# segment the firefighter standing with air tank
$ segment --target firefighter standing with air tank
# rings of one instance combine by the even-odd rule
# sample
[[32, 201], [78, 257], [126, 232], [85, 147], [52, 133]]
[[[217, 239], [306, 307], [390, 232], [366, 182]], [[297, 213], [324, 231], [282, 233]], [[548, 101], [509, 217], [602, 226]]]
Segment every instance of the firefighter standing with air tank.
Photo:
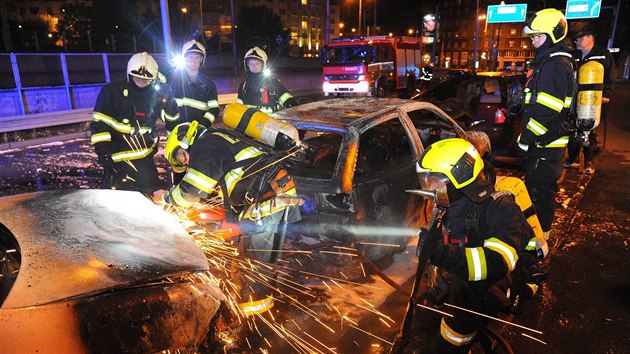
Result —
[[614, 59], [609, 51], [605, 48], [595, 45], [594, 31], [586, 29], [576, 35], [576, 44], [577, 50], [574, 54], [574, 58], [578, 65], [578, 86], [576, 132], [570, 136], [568, 148], [568, 156], [563, 167], [570, 167], [577, 163], [580, 152], [584, 151], [584, 166], [587, 172], [592, 173], [593, 169], [592, 162], [599, 150], [597, 136], [594, 130], [601, 119], [605, 119], [605, 110], [612, 94], [613, 84]]
[[153, 157], [157, 151], [158, 140], [156, 120], [161, 118], [165, 122], [177, 120], [179, 115], [176, 101], [173, 97], [169, 86], [159, 82], [158, 64], [150, 54], [145, 52], [134, 54], [129, 60], [127, 66], [127, 78], [109, 83], [101, 89], [96, 102], [90, 127], [91, 131], [91, 142], [98, 156], [98, 160], [105, 170], [101, 188], [114, 189], [135, 190], [149, 195], [159, 188], [159, 183], [156, 166]]
[[529, 71], [525, 91], [525, 104], [521, 134], [518, 139], [518, 146], [525, 158], [525, 182], [539, 218], [543, 232], [548, 240], [554, 218], [555, 200], [558, 189], [558, 180], [562, 171], [562, 162], [568, 141], [568, 132], [570, 128], [569, 113], [574, 92], [574, 81], [572, 57], [561, 43], [567, 35], [568, 26], [563, 13], [555, 9], [544, 9], [534, 14], [527, 22], [523, 30], [524, 34], [530, 36], [535, 52], [534, 67]]
[[[185, 172], [183, 179], [166, 193], [155, 197], [178, 207], [191, 208], [204, 199], [222, 197], [227, 222], [238, 222], [243, 233], [240, 243], [241, 248], [248, 257], [265, 262], [272, 262], [274, 258], [274, 237], [281, 219], [286, 216], [286, 223], [299, 220], [299, 212], [297, 208], [286, 209], [297, 202], [297, 194], [291, 177], [277, 164], [278, 156], [272, 154], [271, 149], [262, 148], [260, 144], [252, 142], [251, 136], [278, 150], [284, 151], [295, 148], [299, 143], [297, 131], [293, 126], [276, 120], [256, 110], [233, 102], [223, 110], [223, 123], [236, 130], [212, 128], [201, 130], [196, 122], [179, 124], [171, 133], [165, 147], [165, 156], [175, 172]], [[274, 305], [270, 289], [260, 282], [246, 281], [241, 281], [241, 310], [247, 315], [265, 312]]]
[[298, 102], [277, 78], [271, 75], [268, 69], [268, 57], [264, 50], [258, 47], [253, 47], [244, 55], [244, 63], [247, 74], [247, 78], [243, 81], [239, 87], [237, 102], [253, 108], [259, 109], [262, 113], [271, 113], [281, 109], [296, 106]]

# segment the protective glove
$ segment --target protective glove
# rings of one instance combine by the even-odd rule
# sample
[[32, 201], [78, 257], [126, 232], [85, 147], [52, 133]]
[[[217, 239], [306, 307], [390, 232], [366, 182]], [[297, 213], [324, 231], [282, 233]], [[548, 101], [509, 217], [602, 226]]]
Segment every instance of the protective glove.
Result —
[[438, 307], [442, 305], [446, 300], [448, 296], [450, 289], [450, 280], [447, 278], [449, 277], [447, 272], [435, 266], [428, 267], [426, 272], [427, 276], [427, 290], [428, 300], [431, 305]]
[[432, 264], [436, 266], [439, 267], [443, 266], [449, 256], [450, 249], [450, 245], [443, 244], [439, 244], [433, 251], [430, 256], [431, 265]]

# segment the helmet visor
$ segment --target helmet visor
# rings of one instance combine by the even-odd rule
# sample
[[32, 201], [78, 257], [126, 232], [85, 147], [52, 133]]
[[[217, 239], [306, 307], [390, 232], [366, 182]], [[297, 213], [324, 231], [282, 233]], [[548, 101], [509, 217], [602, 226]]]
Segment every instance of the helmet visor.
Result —
[[447, 176], [443, 174], [439, 174], [428, 172], [423, 174], [419, 174], [419, 180], [421, 189], [426, 190], [432, 191], [437, 190], [446, 190], [448, 185], [449, 181]]

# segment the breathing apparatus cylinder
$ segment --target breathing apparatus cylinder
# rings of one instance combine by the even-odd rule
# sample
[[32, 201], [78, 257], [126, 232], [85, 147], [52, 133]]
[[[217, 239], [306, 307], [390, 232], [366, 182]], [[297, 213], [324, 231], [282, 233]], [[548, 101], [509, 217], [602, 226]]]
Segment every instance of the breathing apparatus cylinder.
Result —
[[599, 125], [601, 113], [604, 76], [604, 68], [601, 63], [592, 60], [585, 63], [581, 66], [578, 72], [577, 114], [576, 124], [577, 128], [583, 131], [589, 131], [595, 128]]
[[515, 177], [498, 177], [495, 186], [495, 191], [507, 191], [514, 195], [515, 200], [526, 218], [527, 222], [532, 228], [534, 232], [536, 241], [536, 252], [539, 258], [542, 259], [546, 257], [549, 251], [547, 242], [544, 236], [543, 231], [536, 213], [532, 202], [524, 182], [520, 179]]
[[299, 135], [297, 129], [292, 125], [272, 117], [253, 108], [248, 107], [239, 103], [234, 102], [227, 105], [223, 112], [223, 123], [228, 127], [243, 133], [250, 137], [255, 139], [278, 150], [288, 150], [300, 144]]

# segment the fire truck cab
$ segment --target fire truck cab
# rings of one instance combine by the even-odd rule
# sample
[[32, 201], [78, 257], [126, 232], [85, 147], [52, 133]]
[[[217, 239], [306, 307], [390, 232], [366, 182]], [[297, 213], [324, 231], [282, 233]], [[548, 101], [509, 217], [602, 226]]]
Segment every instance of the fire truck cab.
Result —
[[353, 94], [384, 97], [390, 92], [397, 91], [401, 97], [409, 97], [415, 90], [422, 65], [421, 43], [414, 37], [405, 37], [374, 36], [361, 38], [338, 38], [322, 48], [320, 56], [323, 68], [323, 91], [325, 96]]

